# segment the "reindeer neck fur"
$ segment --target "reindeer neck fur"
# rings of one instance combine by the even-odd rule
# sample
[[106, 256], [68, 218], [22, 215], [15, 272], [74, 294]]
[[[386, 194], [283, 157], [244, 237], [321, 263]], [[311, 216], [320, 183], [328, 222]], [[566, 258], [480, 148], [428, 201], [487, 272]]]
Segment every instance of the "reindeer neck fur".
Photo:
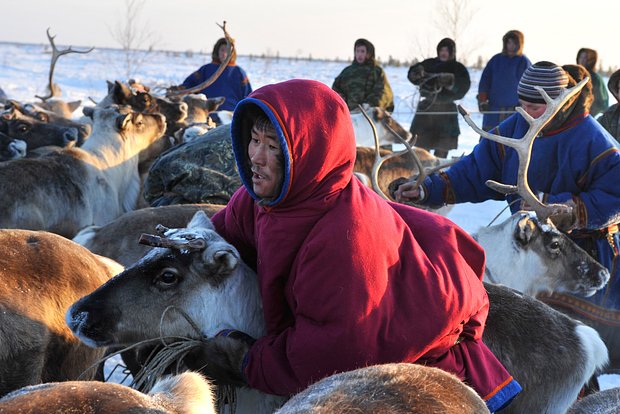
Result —
[[212, 337], [223, 329], [235, 329], [247, 333], [255, 339], [265, 335], [265, 326], [262, 305], [256, 274], [245, 263], [240, 263], [230, 276], [225, 279], [220, 285], [216, 286], [206, 283], [202, 284], [202, 288], [193, 293], [188, 299], [186, 308], [194, 313], [190, 316], [203, 330], [203, 334], [208, 337]]
[[486, 252], [486, 267], [485, 274], [488, 281], [492, 283], [505, 285], [531, 296], [542, 290], [546, 290], [542, 272], [546, 267], [539, 256], [528, 250], [528, 246], [521, 245], [514, 237], [516, 223], [519, 219], [519, 215], [515, 215], [499, 225], [481, 228], [474, 237]]
[[164, 132], [150, 131], [142, 134], [135, 132], [131, 126], [128, 130], [118, 131], [114, 126], [114, 118], [107, 117], [94, 122], [93, 131], [90, 137], [81, 148], [82, 160], [97, 170], [108, 182], [115, 183], [113, 187], [118, 189], [117, 195], [118, 203], [122, 213], [134, 210], [140, 193], [140, 180], [138, 168], [140, 151], [145, 149]]

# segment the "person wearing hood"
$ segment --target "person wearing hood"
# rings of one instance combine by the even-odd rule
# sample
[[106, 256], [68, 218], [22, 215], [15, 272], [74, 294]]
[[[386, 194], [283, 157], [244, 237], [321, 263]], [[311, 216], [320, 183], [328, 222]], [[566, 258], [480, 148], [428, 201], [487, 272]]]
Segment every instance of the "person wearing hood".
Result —
[[596, 71], [596, 67], [598, 59], [598, 54], [596, 50], [585, 48], [581, 48], [578, 52], [576, 59], [576, 63], [585, 67], [589, 73], [592, 82], [594, 101], [590, 109], [590, 113], [593, 117], [604, 111], [608, 108], [609, 98], [605, 84], [601, 76]]
[[322, 83], [310, 80], [292, 80], [259, 88], [236, 106], [231, 128], [234, 155], [243, 184], [223, 210], [212, 216], [216, 231], [237, 248], [245, 262], [257, 272], [267, 334], [254, 339], [235, 331], [222, 331], [184, 359], [190, 369], [198, 369], [220, 384], [247, 385], [267, 393], [289, 397], [328, 375], [370, 365], [397, 361], [425, 364], [454, 373], [475, 389], [493, 412], [508, 404], [521, 389], [481, 339], [490, 304], [482, 282], [485, 258], [483, 249], [463, 230], [444, 217], [404, 205], [386, 201], [354, 177], [356, 142], [348, 108], [339, 95]]
[[390, 112], [394, 110], [393, 96], [393, 92], [386, 75], [384, 71], [375, 60], [375, 49], [373, 44], [366, 39], [360, 38], [355, 41], [354, 48], [354, 59], [351, 65], [347, 66], [335, 79], [332, 88], [335, 91], [342, 97], [351, 111], [357, 109], [358, 105], [367, 104], [373, 107], [379, 107]]
[[486, 65], [480, 78], [477, 97], [479, 109], [483, 114], [483, 123], [482, 127], [486, 132], [496, 126], [514, 112], [515, 108], [519, 103], [517, 87], [523, 73], [531, 64], [527, 56], [523, 54], [524, 40], [524, 34], [517, 30], [510, 30], [502, 38], [503, 46], [502, 51], [491, 58]]
[[[534, 194], [540, 194], [544, 203], [550, 204], [563, 203], [570, 207], [571, 213], [550, 217], [559, 230], [563, 231], [609, 270], [611, 276], [607, 286], [589, 297], [554, 293], [544, 301], [561, 302], [580, 312], [599, 316], [602, 322], [608, 317], [620, 322], [620, 266], [617, 262], [620, 243], [618, 228], [620, 217], [620, 151], [614, 139], [589, 113], [592, 97], [592, 86], [589, 81], [579, 93], [567, 101], [557, 114], [543, 129], [539, 137], [534, 140], [528, 170], [528, 184]], [[400, 185], [393, 194], [396, 201], [436, 206], [466, 202], [476, 203], [491, 199], [507, 201], [512, 213], [528, 208], [517, 194], [503, 195], [485, 185], [487, 179], [514, 186], [517, 182], [518, 156], [514, 149], [483, 138], [470, 153], [446, 171], [428, 176], [418, 189], [410, 181]], [[548, 106], [536, 87], [542, 87], [552, 99], [558, 97], [563, 88], [574, 86], [589, 75], [581, 65], [567, 65], [564, 69], [550, 62], [542, 61], [527, 68], [518, 85], [520, 105], [532, 118], [539, 118]], [[492, 130], [492, 134], [518, 139], [523, 137], [530, 126], [521, 114], [515, 113]]]
[[455, 101], [463, 98], [468, 91], [471, 84], [468, 71], [465, 66], [456, 60], [456, 44], [452, 39], [444, 38], [437, 44], [437, 57], [427, 59], [410, 67], [408, 74], [408, 80], [418, 87], [422, 98], [419, 103], [410, 128], [411, 132], [416, 139], [415, 144], [419, 147], [434, 151], [435, 157], [446, 158], [449, 150], [457, 148], [460, 131], [458, 120], [458, 114]]
[[[232, 111], [240, 100], [246, 97], [253, 91], [250, 82], [246, 73], [241, 67], [236, 65], [236, 50], [233, 49], [231, 58], [225, 69], [213, 83], [197, 93], [201, 93], [205, 95], [209, 98], [220, 97], [225, 97], [225, 102], [217, 109]], [[191, 88], [198, 85], [206, 80], [214, 74], [218, 69], [221, 63], [225, 61], [227, 57], [228, 49], [226, 38], [220, 38], [215, 44], [212, 53], [212, 62], [204, 65], [187, 77], [180, 86], [184, 89]]]
[[619, 143], [620, 141], [620, 70], [616, 70], [610, 77], [607, 85], [613, 97], [619, 102], [609, 107], [597, 120]]

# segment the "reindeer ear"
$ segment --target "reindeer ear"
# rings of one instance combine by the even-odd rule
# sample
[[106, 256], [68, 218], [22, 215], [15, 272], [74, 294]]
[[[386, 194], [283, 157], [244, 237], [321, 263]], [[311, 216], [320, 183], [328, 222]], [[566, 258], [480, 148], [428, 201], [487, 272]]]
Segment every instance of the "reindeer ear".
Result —
[[132, 114], [130, 113], [128, 114], [122, 114], [117, 116], [116, 119], [115, 126], [118, 131], [122, 131], [126, 129], [132, 118]]
[[211, 230], [215, 230], [215, 229], [211, 221], [204, 211], [200, 210], [196, 212], [187, 226], [187, 228], [206, 228]]
[[205, 109], [210, 112], [217, 110], [225, 101], [226, 98], [222, 96], [218, 97], [212, 98], [207, 99], [206, 103], [206, 107]]
[[84, 107], [82, 110], [83, 114], [91, 119], [93, 119], [94, 111], [94, 107], [88, 106], [89, 107]]
[[523, 215], [519, 220], [516, 227], [515, 232], [515, 239], [522, 245], [526, 245], [530, 243], [534, 236], [537, 228], [537, 226], [533, 219], [528, 215]]
[[80, 100], [76, 101], [69, 102], [68, 105], [67, 103], [70, 112], [72, 113], [73, 112], [80, 106], [82, 101]]

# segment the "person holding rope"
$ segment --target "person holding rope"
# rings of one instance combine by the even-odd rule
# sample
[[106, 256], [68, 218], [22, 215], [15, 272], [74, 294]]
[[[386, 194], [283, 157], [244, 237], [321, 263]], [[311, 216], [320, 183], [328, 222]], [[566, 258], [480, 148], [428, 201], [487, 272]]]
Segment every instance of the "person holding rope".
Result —
[[456, 60], [456, 44], [451, 38], [443, 38], [437, 46], [437, 57], [427, 59], [410, 67], [408, 74], [409, 81], [419, 87], [422, 99], [419, 103], [411, 125], [410, 131], [416, 139], [415, 145], [419, 147], [434, 151], [435, 157], [446, 158], [449, 150], [457, 148], [460, 131], [455, 101], [463, 98], [468, 91], [471, 83], [467, 68]]
[[[588, 82], [580, 92], [569, 100], [542, 130], [541, 135], [534, 140], [527, 178], [532, 191], [545, 203], [563, 203], [570, 207], [571, 212], [550, 218], [559, 230], [567, 232], [570, 237], [609, 270], [611, 276], [607, 286], [589, 297], [556, 293], [547, 296], [544, 301], [583, 312], [604, 323], [620, 321], [620, 264], [618, 258], [620, 239], [618, 228], [620, 219], [620, 151], [614, 139], [588, 112], [593, 99], [591, 82]], [[483, 138], [470, 153], [446, 171], [428, 176], [418, 188], [410, 181], [400, 185], [392, 194], [396, 201], [436, 206], [466, 202], [480, 202], [491, 199], [509, 201], [511, 213], [530, 208], [522, 204], [520, 196], [513, 194], [506, 196], [484, 185], [488, 179], [512, 185], [517, 182], [518, 158], [515, 149]], [[546, 111], [547, 103], [535, 87], [542, 87], [552, 99], [558, 97], [563, 88], [571, 87], [589, 75], [580, 65], [567, 65], [563, 68], [542, 60], [526, 69], [518, 85], [519, 105], [533, 118], [538, 118]], [[521, 114], [515, 113], [489, 132], [503, 137], [522, 138], [530, 126]]]
[[338, 94], [322, 83], [310, 80], [292, 80], [259, 88], [236, 106], [231, 126], [232, 146], [243, 185], [224, 208], [212, 217], [216, 231], [237, 248], [245, 262], [256, 271], [267, 332], [265, 337], [251, 338], [240, 332], [226, 330], [207, 341], [183, 360], [190, 369], [198, 369], [219, 384], [245, 385], [272, 394], [289, 396], [330, 375], [378, 363], [407, 362], [433, 366], [455, 374], [478, 392], [493, 413], [508, 404], [521, 388], [481, 339], [489, 309], [489, 299], [481, 281], [485, 258], [482, 248], [464, 231], [444, 217], [383, 199], [353, 176], [357, 147], [348, 108]]

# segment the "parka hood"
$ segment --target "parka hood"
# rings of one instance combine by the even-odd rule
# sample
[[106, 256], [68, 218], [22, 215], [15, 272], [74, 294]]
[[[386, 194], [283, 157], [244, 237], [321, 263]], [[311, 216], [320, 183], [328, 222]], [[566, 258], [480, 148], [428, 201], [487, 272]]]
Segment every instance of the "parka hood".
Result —
[[[221, 45], [227, 44], [226, 43], [226, 39], [224, 38], [220, 38], [215, 44], [212, 51], [212, 63], [219, 64], [221, 63], [218, 52]], [[232, 54], [232, 58], [228, 64], [229, 66], [233, 66], [236, 65], [236, 48], [233, 48]]]
[[253, 191], [252, 178], [247, 151], [251, 130], [256, 114], [262, 112], [268, 117], [274, 126], [283, 152], [284, 181], [280, 193], [276, 199], [264, 204], [266, 208], [283, 209], [293, 205], [297, 210], [306, 207], [312, 209], [321, 208], [320, 205], [348, 185], [352, 177], [356, 153], [356, 146], [354, 132], [348, 108], [339, 95], [327, 86], [317, 81], [305, 80], [292, 80], [265, 86], [255, 91], [247, 98], [239, 102], [235, 110], [231, 126], [232, 143], [234, 155], [243, 184], [248, 192], [255, 200], [260, 200]]
[[576, 62], [579, 63], [579, 56], [582, 52], [586, 54], [586, 59], [585, 68], [589, 71], [595, 71], [598, 58], [598, 54], [595, 50], [588, 48], [581, 48], [578, 52], [576, 58]]
[[437, 54], [438, 55], [441, 48], [446, 47], [448, 48], [449, 52], [450, 55], [449, 60], [455, 60], [456, 58], [456, 46], [455, 41], [449, 38], [443, 38], [438, 44], [436, 48]]
[[375, 64], [375, 50], [374, 46], [371, 42], [366, 39], [362, 38], [355, 40], [354, 47], [354, 57], [353, 62], [357, 64], [357, 62], [355, 59], [355, 49], [359, 46], [365, 46], [367, 51], [367, 58], [365, 62], [363, 63], [368, 63]]
[[618, 87], [617, 89], [618, 81], [620, 81], [620, 70], [618, 70], [612, 74], [609, 79], [608, 84], [607, 83], [608, 88], [617, 101], [620, 102], [620, 97], [618, 93]]
[[515, 53], [515, 57], [523, 54], [524, 41], [524, 37], [523, 33], [517, 30], [510, 30], [502, 37], [503, 45], [502, 53], [507, 54], [507, 42], [510, 38], [516, 43], [518, 47]]

